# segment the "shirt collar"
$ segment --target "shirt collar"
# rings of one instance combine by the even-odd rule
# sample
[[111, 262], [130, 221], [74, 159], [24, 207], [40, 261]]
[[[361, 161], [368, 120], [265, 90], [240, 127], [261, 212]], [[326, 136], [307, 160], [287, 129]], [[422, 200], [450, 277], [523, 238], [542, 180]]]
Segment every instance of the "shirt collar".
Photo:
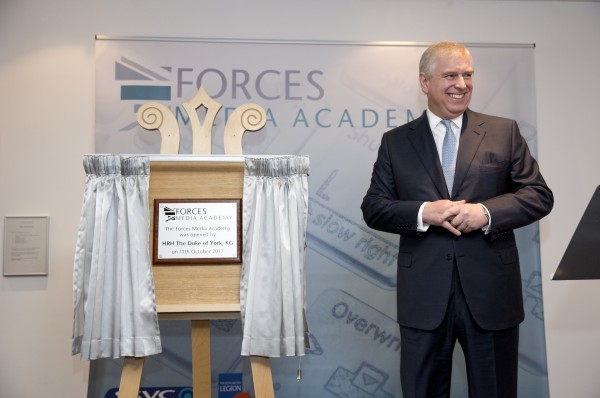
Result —
[[[433, 131], [436, 127], [443, 119], [436, 115], [428, 109], [427, 110], [427, 115], [431, 130]], [[453, 119], [449, 119], [458, 127], [458, 131], [462, 131], [463, 114], [462, 114], [457, 117]]]

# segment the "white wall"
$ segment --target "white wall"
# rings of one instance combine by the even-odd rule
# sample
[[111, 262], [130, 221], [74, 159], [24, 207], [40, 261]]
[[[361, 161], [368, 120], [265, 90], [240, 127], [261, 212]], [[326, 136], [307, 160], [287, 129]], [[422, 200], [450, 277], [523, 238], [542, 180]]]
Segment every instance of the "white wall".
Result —
[[50, 215], [50, 272], [48, 277], [0, 277], [0, 397], [86, 397], [88, 365], [69, 355], [72, 317], [71, 286], [72, 263], [83, 188], [82, 154], [94, 151], [94, 34], [145, 36], [358, 41], [391, 40], [426, 42], [444, 39], [486, 43], [535, 43], [536, 75], [538, 107], [538, 156], [543, 173], [555, 194], [556, 203], [552, 214], [541, 222], [541, 238], [547, 344], [551, 397], [591, 398], [600, 396], [600, 313], [595, 309], [600, 297], [600, 281], [553, 282], [548, 279], [557, 266], [591, 196], [599, 182], [600, 124], [591, 120], [599, 105], [600, 80], [596, 76], [600, 66], [600, 3], [585, 2], [471, 1], [311, 0], [294, 3], [274, 0], [226, 0], [209, 3], [190, 0], [171, 2], [152, 0], [104, 0], [98, 3], [87, 0], [0, 0], [0, 217], [15, 215]]

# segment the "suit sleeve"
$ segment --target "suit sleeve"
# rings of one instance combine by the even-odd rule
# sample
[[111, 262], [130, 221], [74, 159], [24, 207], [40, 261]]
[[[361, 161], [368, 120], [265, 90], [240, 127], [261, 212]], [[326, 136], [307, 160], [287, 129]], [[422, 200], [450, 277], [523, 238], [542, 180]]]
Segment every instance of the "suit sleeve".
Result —
[[491, 230], [489, 236], [493, 240], [504, 235], [514, 229], [519, 228], [534, 222], [546, 216], [552, 209], [554, 200], [552, 194], [540, 172], [538, 164], [531, 154], [525, 140], [520, 133], [517, 122], [513, 121], [510, 133], [511, 140], [510, 142], [511, 156], [509, 160], [508, 187], [507, 192], [482, 202], [488, 209], [492, 218]]
[[417, 224], [418, 210], [423, 201], [400, 200], [394, 177], [394, 167], [400, 167], [393, 164], [390, 154], [390, 136], [387, 132], [383, 137], [373, 169], [370, 186], [362, 202], [361, 208], [365, 222], [370, 228], [386, 232], [410, 235], [421, 235], [417, 231]]

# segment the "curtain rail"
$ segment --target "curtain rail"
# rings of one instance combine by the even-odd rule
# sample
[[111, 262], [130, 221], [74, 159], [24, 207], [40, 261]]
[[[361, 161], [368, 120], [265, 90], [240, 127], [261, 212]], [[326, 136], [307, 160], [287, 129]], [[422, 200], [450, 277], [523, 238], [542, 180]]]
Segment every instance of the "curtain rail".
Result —
[[[433, 42], [392, 41], [391, 40], [373, 41], [349, 41], [305, 40], [285, 40], [263, 39], [238, 39], [216, 38], [171, 37], [119, 36], [97, 34], [94, 38], [98, 41], [152, 41], [175, 42], [196, 42], [219, 43], [237, 43], [260, 44], [277, 44], [304, 45], [308, 44], [313, 45], [337, 45], [360, 46], [388, 46], [411, 47], [429, 47]], [[471, 43], [463, 42], [462, 44], [468, 47], [510, 48], [535, 48], [535, 43]]]

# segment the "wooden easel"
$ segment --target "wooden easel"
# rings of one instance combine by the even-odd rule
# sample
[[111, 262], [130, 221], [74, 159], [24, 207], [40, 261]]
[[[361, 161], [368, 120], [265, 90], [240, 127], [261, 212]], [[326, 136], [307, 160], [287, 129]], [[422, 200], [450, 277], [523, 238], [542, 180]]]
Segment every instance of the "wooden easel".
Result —
[[[182, 265], [161, 263], [160, 265], [153, 264], [153, 271], [157, 309], [159, 319], [170, 320], [190, 320], [192, 345], [192, 375], [194, 398], [211, 398], [210, 320], [225, 319], [235, 319], [240, 317], [240, 286], [241, 264], [224, 264]], [[217, 159], [210, 156], [181, 156], [181, 160], [168, 157], [163, 160], [151, 160], [151, 175], [149, 191], [150, 225], [154, 222], [154, 199], [188, 199], [192, 198], [213, 199], [241, 199], [243, 195], [244, 164], [242, 156], [242, 137], [245, 131], [257, 131], [266, 124], [266, 112], [257, 104], [247, 104], [239, 107], [231, 114], [225, 127], [224, 140], [225, 156]], [[192, 127], [194, 155], [211, 155], [212, 129], [215, 118], [222, 105], [214, 101], [201, 86], [195, 97], [183, 103]], [[142, 106], [138, 112], [138, 123], [147, 130], [159, 130], [161, 137], [161, 155], [176, 155], [179, 150], [179, 130], [175, 116], [167, 107], [159, 103], [151, 102]], [[275, 398], [269, 357], [250, 356], [255, 398]], [[119, 391], [119, 398], [137, 398], [140, 387], [144, 358], [125, 357]], [[197, 111], [200, 106], [206, 109], [204, 123], [200, 122]], [[150, 235], [150, 252], [153, 252], [153, 239]]]

